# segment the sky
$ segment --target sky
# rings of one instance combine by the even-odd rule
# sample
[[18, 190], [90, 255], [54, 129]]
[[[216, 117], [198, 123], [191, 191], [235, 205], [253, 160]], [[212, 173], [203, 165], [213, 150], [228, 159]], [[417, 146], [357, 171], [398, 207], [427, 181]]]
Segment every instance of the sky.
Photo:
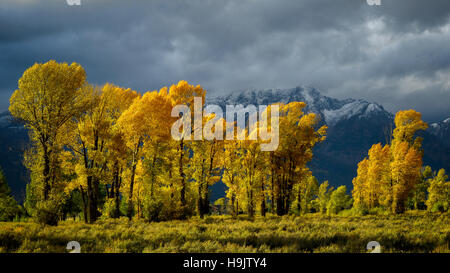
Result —
[[302, 85], [313, 86], [329, 97], [362, 99], [379, 103], [392, 112], [404, 109], [414, 109], [423, 113], [424, 121], [439, 121], [450, 117], [450, 0], [381, 0], [381, 6], [369, 6], [365, 0], [113, 0], [81, 0], [81, 6], [70, 6], [63, 0], [0, 0], [0, 112], [8, 109], [10, 96], [17, 87], [17, 82], [25, 70], [36, 62], [42, 63], [54, 58], [57, 62], [79, 63], [85, 68], [89, 82], [100, 85], [109, 82], [141, 92], [159, 89], [185, 79], [192, 84], [199, 84], [207, 89], [209, 95], [221, 95], [240, 90], [280, 88], [290, 88]]

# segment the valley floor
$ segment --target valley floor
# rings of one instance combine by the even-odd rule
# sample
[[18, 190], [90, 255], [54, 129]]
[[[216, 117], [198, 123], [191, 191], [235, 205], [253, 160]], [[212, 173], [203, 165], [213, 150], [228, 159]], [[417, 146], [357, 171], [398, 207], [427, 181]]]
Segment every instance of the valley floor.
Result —
[[204, 219], [194, 218], [184, 221], [175, 221], [152, 223], [137, 221], [130, 222], [124, 218], [113, 220], [102, 220], [92, 225], [70, 221], [61, 222], [57, 227], [41, 226], [37, 224], [24, 222], [12, 223], [0, 222], [0, 252], [68, 252], [66, 248], [68, 241], [76, 241], [80, 243], [82, 252], [243, 252], [247, 253], [254, 252], [366, 252], [367, 242], [376, 241], [380, 243], [382, 252], [450, 252], [450, 214], [430, 214], [423, 212], [410, 212], [404, 215], [396, 216], [331, 217], [315, 214], [300, 216], [287, 216], [283, 217], [269, 216], [265, 218], [257, 217], [252, 221], [241, 215], [237, 220], [227, 216], [211, 216]]

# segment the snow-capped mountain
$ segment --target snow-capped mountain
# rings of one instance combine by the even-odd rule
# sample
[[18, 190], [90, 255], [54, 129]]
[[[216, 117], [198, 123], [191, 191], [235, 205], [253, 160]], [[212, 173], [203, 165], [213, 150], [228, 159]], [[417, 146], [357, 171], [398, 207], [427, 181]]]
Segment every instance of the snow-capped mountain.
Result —
[[430, 123], [428, 131], [432, 134], [443, 140], [449, 147], [450, 145], [450, 118], [448, 118], [443, 121], [435, 123]]
[[329, 126], [333, 126], [342, 120], [348, 120], [354, 117], [364, 118], [374, 115], [383, 115], [390, 118], [393, 116], [380, 105], [376, 103], [372, 103], [362, 100], [347, 99], [341, 100], [322, 95], [319, 91], [312, 87], [306, 87], [301, 86], [291, 89], [285, 89], [253, 90], [240, 93], [233, 93], [226, 96], [222, 96], [212, 97], [207, 99], [207, 104], [216, 104], [225, 109], [225, 105], [233, 105], [237, 104], [250, 105], [267, 105], [278, 102], [287, 103], [294, 101], [300, 101], [306, 103], [305, 111], [319, 114], [324, 122]]

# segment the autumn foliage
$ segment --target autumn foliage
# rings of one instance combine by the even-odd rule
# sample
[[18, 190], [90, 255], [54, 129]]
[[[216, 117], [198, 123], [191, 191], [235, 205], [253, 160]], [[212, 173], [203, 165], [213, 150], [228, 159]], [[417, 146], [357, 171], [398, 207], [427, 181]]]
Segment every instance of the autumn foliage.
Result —
[[396, 127], [393, 132], [393, 136], [390, 145], [375, 144], [369, 151], [368, 158], [366, 158], [358, 164], [358, 175], [353, 181], [354, 188], [353, 193], [355, 201], [355, 206], [359, 208], [373, 208], [378, 206], [382, 206], [396, 213], [404, 212], [407, 199], [414, 190], [420, 179], [422, 164], [422, 154], [421, 145], [422, 139], [418, 137], [414, 137], [416, 132], [427, 128], [427, 124], [421, 120], [421, 114], [413, 110], [399, 111], [395, 118], [395, 123]]
[[[185, 135], [198, 133], [193, 123], [178, 140], [171, 137], [171, 126], [180, 117], [173, 117], [171, 112], [175, 105], [186, 105], [194, 116], [194, 97], [202, 98], [200, 108], [204, 108], [206, 91], [199, 85], [195, 86], [181, 80], [178, 84], [141, 94], [133, 90], [108, 83], [101, 86], [88, 84], [84, 69], [78, 64], [50, 62], [43, 64], [36, 64], [25, 71], [10, 101], [10, 112], [25, 123], [29, 130], [32, 144], [24, 155], [24, 161], [30, 172], [31, 180], [27, 187], [27, 198], [25, 204], [27, 212], [43, 223], [55, 225], [61, 219], [81, 214], [85, 223], [93, 223], [100, 218], [143, 218], [149, 221], [184, 219], [196, 214], [202, 218], [210, 213], [210, 187], [221, 180], [227, 187], [224, 205], [233, 216], [246, 212], [251, 217], [258, 213], [264, 217], [268, 212], [279, 215], [314, 212], [336, 214], [351, 207], [353, 201], [355, 208], [373, 208], [382, 206], [396, 213], [404, 212], [407, 201], [420, 181], [422, 164], [421, 138], [415, 137], [415, 132], [427, 128], [419, 113], [412, 110], [397, 113], [391, 144], [387, 145], [375, 144], [370, 150], [367, 158], [358, 164], [358, 175], [353, 181], [353, 200], [347, 195], [347, 187], [330, 188], [327, 181], [319, 185], [307, 164], [313, 159], [313, 147], [326, 139], [327, 126], [320, 126], [320, 115], [303, 111], [307, 105], [302, 101], [276, 105], [279, 109], [279, 125], [268, 123], [239, 128], [234, 121], [230, 124], [235, 128], [237, 139], [192, 140]], [[429, 205], [448, 208], [448, 183], [444, 174], [439, 172], [431, 187]], [[279, 149], [268, 152], [259, 148], [268, 141], [249, 137], [273, 130], [272, 126], [279, 126]], [[213, 133], [218, 125], [225, 127], [227, 121], [209, 114], [202, 117], [202, 126], [214, 119]], [[265, 114], [271, 114], [273, 105], [265, 108]]]

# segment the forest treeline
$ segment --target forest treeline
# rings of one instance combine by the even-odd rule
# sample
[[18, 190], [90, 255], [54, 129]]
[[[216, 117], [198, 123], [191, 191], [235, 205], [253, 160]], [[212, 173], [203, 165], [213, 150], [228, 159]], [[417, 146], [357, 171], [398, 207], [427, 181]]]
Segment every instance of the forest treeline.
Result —
[[[221, 180], [228, 188], [222, 204], [234, 215], [245, 213], [251, 217], [258, 213], [263, 216], [268, 212], [279, 215], [313, 212], [336, 214], [345, 209], [365, 214], [375, 209], [399, 214], [408, 209], [449, 210], [450, 184], [444, 170], [434, 173], [430, 167], [423, 168], [421, 141], [414, 133], [427, 127], [419, 112], [412, 110], [397, 112], [390, 144], [383, 146], [376, 144], [370, 149], [368, 157], [358, 164], [358, 175], [353, 181], [354, 187], [351, 198], [344, 185], [334, 189], [326, 181], [320, 184], [306, 165], [313, 157], [313, 147], [326, 139], [327, 126], [319, 126], [319, 117], [313, 113], [304, 113], [305, 102], [279, 103], [279, 145], [277, 150], [268, 152], [260, 149], [261, 140], [191, 140], [187, 138], [175, 139], [171, 136], [171, 125], [180, 117], [172, 117], [171, 112], [175, 105], [188, 105], [193, 116], [194, 97], [201, 97], [204, 106], [206, 91], [200, 86], [189, 85], [186, 81], [143, 94], [111, 84], [96, 86], [87, 83], [85, 70], [77, 63], [69, 64], [50, 61], [43, 64], [35, 64], [24, 72], [10, 100], [10, 111], [13, 116], [23, 121], [30, 134], [31, 144], [24, 154], [24, 163], [30, 173], [24, 205], [26, 212], [41, 223], [56, 225], [59, 220], [80, 215], [86, 223], [92, 223], [101, 218], [117, 218], [126, 215], [129, 219], [142, 218], [151, 221], [182, 219], [196, 215], [202, 217], [210, 213], [210, 186]], [[250, 136], [258, 133], [258, 125], [252, 132], [246, 128], [239, 128], [233, 123], [236, 135]], [[215, 118], [214, 114], [203, 115], [203, 125]], [[215, 126], [227, 124], [225, 120], [217, 118]], [[269, 123], [265, 129], [271, 130]]]

